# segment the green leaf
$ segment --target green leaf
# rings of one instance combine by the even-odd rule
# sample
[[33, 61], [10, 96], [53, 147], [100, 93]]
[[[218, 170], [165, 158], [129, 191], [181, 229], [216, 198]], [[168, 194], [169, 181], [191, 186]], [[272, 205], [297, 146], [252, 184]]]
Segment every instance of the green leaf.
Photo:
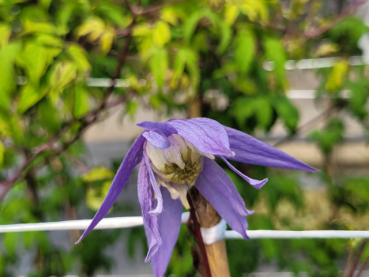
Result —
[[347, 74], [349, 70], [349, 65], [348, 61], [343, 59], [336, 62], [333, 67], [331, 72], [328, 77], [327, 81], [325, 85], [325, 89], [330, 92], [334, 92], [340, 89], [345, 80]]
[[162, 49], [156, 49], [150, 60], [150, 67], [151, 71], [154, 76], [157, 85], [160, 90], [164, 85], [166, 75], [168, 67], [168, 55], [166, 49], [160, 48]]
[[218, 46], [217, 51], [218, 54], [222, 54], [225, 51], [229, 44], [231, 40], [232, 34], [232, 29], [226, 24], [223, 21], [219, 20], [217, 21], [220, 32], [220, 42]]
[[53, 91], [57, 91], [58, 92], [65, 88], [70, 82], [76, 78], [77, 68], [76, 64], [68, 61], [60, 61], [53, 65], [53, 66], [50, 72], [49, 79], [49, 83]]
[[8, 25], [4, 24], [0, 24], [0, 49], [8, 43], [9, 38], [11, 34], [11, 29]]
[[42, 91], [35, 89], [34, 85], [29, 84], [22, 87], [21, 91], [21, 95], [19, 100], [18, 107], [17, 111], [22, 114], [23, 113], [31, 107], [33, 106], [45, 96], [47, 92], [47, 90], [43, 89]]
[[59, 38], [52, 35], [46, 34], [38, 34], [36, 37], [36, 42], [41, 45], [43, 46], [50, 47], [54, 47], [59, 48], [63, 47], [64, 41]]
[[243, 97], [235, 100], [234, 105], [233, 111], [233, 115], [236, 119], [239, 126], [243, 126], [248, 118], [254, 114], [255, 110], [255, 104], [254, 106], [255, 98]]
[[89, 99], [88, 94], [84, 85], [81, 84], [77, 84], [75, 88], [75, 93], [74, 112], [74, 116], [77, 118], [79, 118], [83, 116], [88, 112], [90, 108], [89, 103]]
[[87, 71], [91, 70], [91, 66], [87, 59], [87, 52], [80, 46], [76, 44], [71, 44], [67, 49], [67, 53], [75, 62], [79, 69], [84, 70], [82, 71]]
[[110, 50], [112, 46], [114, 40], [116, 36], [116, 32], [114, 28], [110, 26], [106, 26], [106, 27], [100, 38], [100, 49], [101, 51], [104, 55], [108, 53]]
[[232, 5], [228, 3], [225, 6], [225, 13], [224, 11], [225, 22], [228, 26], [232, 26], [236, 20], [240, 12], [238, 7]]
[[262, 98], [260, 97], [256, 99], [255, 99], [254, 103], [256, 112], [256, 116], [259, 124], [262, 128], [267, 128], [272, 118], [272, 108], [269, 102], [266, 98]]
[[199, 21], [203, 18], [208, 18], [213, 26], [217, 28], [220, 33], [220, 41], [219, 45], [217, 49], [218, 54], [222, 54], [228, 45], [230, 41], [232, 32], [229, 26], [222, 21], [214, 12], [209, 9], [203, 9], [197, 11], [193, 13], [190, 17], [185, 23], [183, 29], [183, 35], [186, 43], [189, 44], [194, 33], [197, 25]]
[[77, 37], [80, 37], [88, 35], [87, 39], [91, 42], [93, 42], [97, 40], [102, 35], [105, 30], [105, 25], [104, 21], [100, 18], [95, 16], [88, 19], [83, 23], [76, 29], [75, 33]]
[[244, 0], [246, 1], [241, 1], [239, 7], [242, 13], [249, 17], [250, 21], [255, 21], [259, 20], [264, 23], [267, 23], [269, 18], [268, 10], [266, 2], [263, 0], [253, 1], [255, 0]]
[[18, 246], [19, 238], [19, 233], [5, 233], [3, 242], [6, 249], [10, 254], [15, 254]]
[[102, 166], [90, 170], [89, 172], [83, 175], [83, 180], [86, 182], [91, 182], [105, 180], [114, 177], [114, 173], [110, 170], [106, 169], [106, 168]]
[[177, 86], [178, 82], [178, 81], [184, 70], [186, 61], [186, 50], [182, 48], [179, 48], [176, 54], [175, 61], [174, 60], [173, 76], [171, 82], [171, 87], [174, 88]]
[[61, 48], [53, 48], [45, 47], [41, 45], [35, 41], [30, 41], [25, 44], [21, 56], [17, 58], [17, 63], [21, 66], [26, 69], [27, 75], [27, 81], [31, 83], [36, 87], [40, 86], [39, 85], [40, 79], [44, 74], [49, 65], [53, 62], [54, 58], [61, 52]]
[[280, 97], [273, 98], [273, 99], [272, 103], [275, 108], [277, 112], [279, 117], [283, 120], [285, 126], [289, 131], [290, 133], [294, 133], [296, 130], [297, 125], [299, 121], [299, 113], [297, 109], [286, 97], [282, 96]]
[[204, 9], [200, 10], [195, 11], [197, 12], [192, 13], [185, 23], [183, 28], [184, 38], [186, 43], [189, 44], [192, 37], [199, 21], [203, 18], [205, 17], [209, 19], [213, 26], [218, 27], [218, 24], [220, 21], [216, 14], [209, 9]]
[[21, 44], [19, 43], [12, 42], [0, 48], [0, 62], [1, 60], [0, 67], [0, 108], [5, 109], [3, 110], [8, 110], [10, 106], [10, 91], [14, 88], [15, 84], [14, 67], [14, 61], [21, 49]]
[[33, 245], [34, 245], [36, 236], [36, 232], [23, 232], [22, 235], [23, 242], [25, 249], [29, 250]]
[[365, 80], [361, 80], [353, 82], [349, 82], [347, 83], [348, 87], [351, 91], [350, 90], [349, 107], [353, 114], [361, 120], [368, 116], [368, 112], [366, 106], [366, 104], [368, 100], [368, 92], [369, 84], [368, 80], [364, 79]]
[[104, 182], [102, 187], [98, 188], [94, 187], [88, 189], [87, 192], [86, 199], [87, 197], [87, 203], [88, 207], [95, 211], [97, 211], [100, 207], [103, 202], [108, 191], [111, 185], [111, 181], [108, 181]]
[[56, 34], [58, 33], [56, 28], [53, 24], [45, 22], [37, 22], [26, 20], [28, 21], [25, 21], [22, 27], [22, 31], [21, 35], [24, 35], [32, 33], [41, 33]]
[[237, 65], [241, 74], [246, 74], [248, 71], [253, 60], [255, 56], [255, 39], [251, 31], [245, 29], [241, 31], [237, 34], [236, 41], [236, 49], [234, 53], [235, 64]]
[[285, 69], [286, 55], [285, 51], [281, 42], [275, 38], [271, 37], [267, 37], [264, 41], [264, 46], [265, 50], [266, 58], [274, 62], [275, 69], [274, 70], [279, 80], [280, 81], [284, 80], [285, 76]]
[[164, 45], [168, 42], [169, 42], [171, 38], [170, 29], [169, 25], [164, 21], [158, 21], [156, 24], [156, 25], [152, 32], [153, 38], [154, 43], [159, 47], [165, 46]]
[[138, 102], [134, 100], [131, 100], [126, 102], [126, 113], [128, 113], [128, 114], [132, 120], [133, 120], [139, 107], [139, 106]]
[[0, 141], [0, 169], [3, 165], [4, 159], [5, 147], [2, 141]]

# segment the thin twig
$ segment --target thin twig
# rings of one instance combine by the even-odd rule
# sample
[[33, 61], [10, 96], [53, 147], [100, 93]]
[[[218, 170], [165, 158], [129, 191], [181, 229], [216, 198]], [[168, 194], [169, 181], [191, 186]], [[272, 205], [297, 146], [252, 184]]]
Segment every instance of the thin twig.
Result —
[[369, 261], [369, 255], [368, 255], [365, 260], [360, 269], [357, 275], [356, 276], [356, 277], [360, 277], [365, 268]]
[[346, 263], [343, 275], [343, 277], [348, 277], [348, 274], [350, 270], [352, 262], [354, 252], [354, 248], [352, 248], [354, 247], [350, 248]]
[[183, 3], [188, 1], [190, 0], [177, 0], [179, 1], [174, 1], [170, 3], [167, 3], [151, 7], [144, 9], [137, 14], [141, 15], [156, 11], [167, 7], [172, 6]]
[[362, 254], [367, 242], [367, 240], [363, 240], [360, 245], [359, 248], [358, 252], [355, 259], [350, 271], [349, 272], [348, 277], [353, 277], [354, 273], [359, 262]]

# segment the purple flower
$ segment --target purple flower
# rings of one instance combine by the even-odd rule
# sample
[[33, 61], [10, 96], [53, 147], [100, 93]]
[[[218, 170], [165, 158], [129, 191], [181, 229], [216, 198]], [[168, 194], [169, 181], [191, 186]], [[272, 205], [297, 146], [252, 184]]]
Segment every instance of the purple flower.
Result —
[[195, 186], [217, 211], [232, 229], [240, 233], [244, 238], [248, 238], [246, 231], [248, 227], [246, 216], [254, 213], [245, 208], [245, 204], [228, 175], [222, 169], [213, 159], [218, 156], [225, 161], [230, 168], [254, 187], [259, 189], [266, 183], [268, 178], [260, 181], [249, 178], [230, 164], [226, 159], [252, 164], [298, 170], [313, 171], [318, 171], [279, 150], [244, 133], [224, 126], [213, 120], [205, 118], [197, 118], [187, 120], [171, 120], [165, 123], [143, 122], [137, 125], [145, 129], [137, 138], [123, 161], [101, 206], [87, 229], [80, 238], [79, 242], [105, 217], [124, 187], [135, 166], [140, 164], [138, 178], [138, 196], [141, 206], [145, 229], [149, 247], [146, 261], [151, 260], [155, 276], [159, 277], [164, 275], [180, 230], [181, 218], [183, 207], [189, 208], [186, 196], [189, 188]]

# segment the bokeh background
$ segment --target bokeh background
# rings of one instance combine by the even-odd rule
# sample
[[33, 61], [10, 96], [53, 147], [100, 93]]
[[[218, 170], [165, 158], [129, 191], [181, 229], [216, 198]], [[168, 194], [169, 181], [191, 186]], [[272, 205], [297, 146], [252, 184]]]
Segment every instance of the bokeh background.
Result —
[[[113, 0], [0, 0], [0, 224], [43, 222], [92, 218], [103, 200], [115, 172], [134, 139], [142, 131], [134, 124], [145, 120], [162, 121], [173, 118], [209, 117], [223, 124], [246, 132], [321, 170], [317, 173], [304, 173], [233, 163], [238, 169], [255, 179], [269, 178], [267, 185], [258, 192], [232, 172], [226, 170], [236, 185], [248, 208], [256, 211], [249, 219], [249, 229], [314, 230], [367, 230], [369, 222], [369, 151], [368, 147], [369, 45], [369, 2], [356, 0], [185, 0], [181, 1]], [[76, 231], [8, 233], [0, 235], [0, 276], [94, 276], [103, 275], [126, 276], [151, 276], [151, 265], [143, 262], [148, 247], [142, 226], [133, 229], [94, 231], [79, 245], [73, 245], [81, 233]], [[368, 259], [369, 248], [363, 240], [322, 239], [316, 240], [264, 240], [251, 241], [235, 240], [226, 242], [232, 276], [342, 276], [346, 266], [358, 259], [360, 266]], [[167, 272], [168, 276], [195, 276], [191, 254], [192, 239], [184, 225]], [[109, 216], [141, 215], [136, 190], [136, 170]]]

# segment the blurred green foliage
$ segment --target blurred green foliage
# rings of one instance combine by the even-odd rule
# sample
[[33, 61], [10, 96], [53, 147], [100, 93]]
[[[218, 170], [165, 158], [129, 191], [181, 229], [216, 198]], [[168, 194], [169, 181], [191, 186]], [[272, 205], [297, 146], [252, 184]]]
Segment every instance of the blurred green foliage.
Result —
[[[125, 108], [122, 116], [134, 117], [141, 104], [161, 114], [170, 114], [174, 111], [188, 111], [196, 103], [201, 116], [212, 118], [223, 124], [250, 133], [269, 132], [278, 120], [283, 123], [290, 136], [298, 134], [299, 112], [285, 95], [288, 85], [285, 69], [286, 60], [331, 56], [339, 56], [333, 67], [319, 70], [320, 83], [316, 100], [319, 105], [327, 96], [332, 107], [323, 128], [311, 133], [310, 138], [315, 141], [325, 158], [325, 165], [319, 176], [325, 187], [324, 192], [309, 193], [299, 187], [299, 175], [271, 172], [262, 167], [234, 164], [237, 168], [255, 178], [269, 177], [269, 183], [260, 192], [248, 186], [238, 176], [228, 171], [249, 209], [254, 207], [257, 213], [249, 218], [251, 229], [348, 229], [356, 227], [342, 221], [348, 218], [360, 219], [367, 214], [369, 199], [367, 176], [345, 176], [332, 169], [332, 151], [344, 138], [345, 123], [339, 117], [340, 110], [348, 111], [368, 132], [368, 68], [364, 66], [352, 67], [346, 57], [361, 54], [356, 42], [369, 29], [358, 18], [349, 17], [319, 36], [307, 37], [307, 31], [320, 28], [335, 18], [335, 13], [325, 15], [327, 1], [313, 0], [269, 1], [191, 0], [171, 5], [171, 1], [43, 0], [0, 0], [0, 179], [4, 187], [25, 161], [30, 160], [5, 198], [1, 199], [0, 224], [39, 222], [76, 218], [76, 209], [87, 206], [92, 216], [102, 202], [113, 176], [113, 171], [100, 167], [87, 171], [78, 160], [85, 151], [79, 138], [90, 125], [103, 118], [110, 107], [121, 105]], [[47, 232], [11, 233], [3, 235], [0, 256], [0, 276], [13, 276], [12, 270], [18, 263], [22, 251], [33, 249], [36, 255], [30, 276], [62, 276], [68, 272], [77, 271], [83, 276], [92, 276], [98, 271], [109, 272], [114, 264], [105, 249], [117, 241], [121, 232], [94, 231], [78, 246], [68, 249], [54, 246]], [[359, 242], [348, 240], [262, 240], [258, 241], [226, 241], [232, 277], [252, 273], [262, 264], [274, 263], [280, 269], [298, 272], [305, 271], [311, 276], [337, 276], [348, 250], [356, 248]], [[179, 276], [194, 276], [191, 254], [192, 239], [183, 225], [167, 273]], [[145, 235], [142, 228], [127, 230], [127, 254], [135, 258], [139, 246], [146, 253]], [[116, 76], [125, 80], [119, 86], [108, 88], [89, 86], [90, 78], [111, 78]], [[79, 232], [70, 231], [71, 246], [77, 240]], [[130, 210], [129, 205], [115, 207], [117, 211]], [[219, 105], [218, 99], [225, 99], [226, 105]], [[344, 90], [351, 90], [347, 99]], [[127, 52], [122, 63], [124, 48]]]

